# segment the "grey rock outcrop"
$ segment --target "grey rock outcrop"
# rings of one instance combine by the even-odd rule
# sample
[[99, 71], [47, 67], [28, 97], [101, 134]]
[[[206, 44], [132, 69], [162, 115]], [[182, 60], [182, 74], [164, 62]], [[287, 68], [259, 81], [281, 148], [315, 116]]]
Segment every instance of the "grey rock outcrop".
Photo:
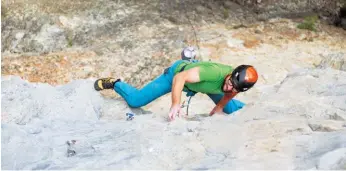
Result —
[[[76, 47], [86, 47], [96, 49], [101, 53], [116, 51], [115, 47], [119, 46], [127, 50], [134, 50], [140, 40], [133, 32], [142, 26], [157, 29], [159, 33], [164, 30], [163, 35], [158, 34], [154, 39], [162, 40], [161, 45], [168, 44], [172, 44], [169, 39], [175, 42], [183, 41], [162, 22], [166, 21], [186, 27], [217, 23], [225, 23], [231, 25], [241, 25], [244, 23], [252, 23], [257, 20], [265, 20], [271, 18], [297, 16], [303, 17], [312, 13], [320, 14], [322, 19], [324, 15], [327, 21], [335, 22], [338, 14], [338, 10], [342, 4], [340, 0], [305, 0], [299, 1], [289, 0], [262, 1], [256, 0], [244, 1], [240, 0], [234, 1], [227, 0], [223, 1], [215, 1], [197, 0], [187, 1], [153, 0], [146, 2], [134, 1], [124, 1], [126, 2], [106, 0], [87, 2], [78, 0], [73, 2], [61, 1], [58, 3], [54, 1], [38, 1], [28, 4], [24, 1], [4, 1], [2, 4], [2, 52], [21, 53], [26, 52], [45, 53], [57, 51], [67, 48]], [[177, 47], [181, 47], [184, 45], [179, 42]]]
[[336, 53], [338, 54], [331, 54], [325, 57], [323, 57], [323, 59], [318, 67], [321, 68], [325, 68], [329, 67], [340, 70], [346, 71], [346, 54], [340, 53]]

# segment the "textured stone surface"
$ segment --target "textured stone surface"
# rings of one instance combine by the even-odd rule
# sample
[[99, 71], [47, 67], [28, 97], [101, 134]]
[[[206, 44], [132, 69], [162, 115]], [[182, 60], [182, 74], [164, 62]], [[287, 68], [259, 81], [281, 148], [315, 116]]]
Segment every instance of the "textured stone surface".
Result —
[[346, 54], [340, 53], [336, 54], [331, 54], [323, 58], [322, 62], [320, 63], [319, 67], [324, 68], [329, 67], [340, 70], [346, 71]]
[[[153, 105], [152, 109], [153, 113], [147, 111], [130, 109], [121, 98], [117, 99], [104, 98], [92, 89], [92, 80], [77, 80], [66, 85], [53, 87], [47, 84], [35, 84], [26, 82], [17, 77], [2, 77], [2, 169], [309, 169], [313, 168], [322, 169], [344, 169], [346, 141], [346, 94], [345, 90], [346, 80], [346, 72], [330, 69], [315, 69], [294, 72], [289, 74], [280, 85], [271, 86], [261, 90], [261, 95], [255, 99], [257, 103], [249, 104], [242, 110], [230, 116], [222, 116], [204, 117], [207, 108], [211, 108], [210, 100], [195, 97], [191, 112], [187, 119], [178, 119], [174, 122], [170, 123], [166, 121], [167, 110], [158, 105]], [[68, 158], [66, 141], [76, 140], [76, 144], [72, 148], [77, 154]], [[125, 121], [125, 112], [132, 112], [138, 114], [133, 121]], [[332, 115], [339, 115], [341, 119], [333, 119]], [[273, 161], [274, 165], [266, 161]]]
[[[183, 0], [179, 1], [161, 0], [152, 0], [144, 2], [139, 2], [134, 0], [128, 1], [113, 1], [109, 0], [93, 1], [82, 1], [78, 0], [71, 2], [65, 0], [57, 2], [53, 1], [38, 1], [22, 0], [14, 1], [4, 0], [2, 4], [2, 52], [8, 51], [16, 53], [29, 52], [48, 53], [46, 52], [58, 51], [67, 47], [85, 47], [94, 48], [104, 53], [108, 51], [115, 51], [114, 46], [119, 45], [127, 51], [135, 51], [142, 37], [153, 39], [162, 40], [160, 49], [171, 49], [178, 46], [170, 46], [172, 42], [164, 39], [176, 35], [168, 27], [167, 23], [180, 25], [185, 28], [190, 28], [189, 24], [193, 25], [197, 28], [202, 25], [218, 23], [224, 23], [228, 25], [240, 25], [246, 23], [252, 23], [257, 20], [262, 18], [266, 19], [296, 15], [302, 17], [308, 15], [297, 15], [301, 13], [307, 13], [318, 12], [323, 16], [327, 16], [329, 21], [334, 21], [339, 12], [338, 10], [341, 5], [340, 0], [304, 0], [300, 1], [292, 0], [267, 0], [259, 1], [255, 0], [245, 1], [217, 1]], [[154, 34], [150, 34], [140, 35], [136, 34], [138, 29], [144, 27], [156, 30]], [[176, 41], [185, 41], [183, 38]], [[102, 43], [105, 41], [109, 42], [106, 44]], [[184, 46], [180, 43], [178, 47]]]
[[[102, 42], [98, 48], [68, 48], [58, 52], [44, 54], [24, 53], [20, 54], [2, 53], [2, 74], [11, 75], [18, 75], [27, 80], [34, 82], [44, 82], [52, 84], [63, 84], [76, 79], [94, 78], [107, 76], [122, 77], [135, 86], [139, 87], [158, 75], [175, 60], [179, 58], [181, 47], [185, 43], [179, 40], [192, 40], [188, 42], [199, 47], [197, 57], [202, 60], [211, 60], [236, 65], [243, 63], [250, 63], [256, 65], [259, 69], [271, 67], [272, 71], [263, 74], [263, 79], [269, 83], [279, 82], [286, 74], [278, 75], [294, 69], [305, 67], [333, 67], [333, 60], [337, 69], [342, 69], [343, 65], [341, 63], [346, 53], [346, 45], [344, 41], [346, 37], [344, 30], [320, 24], [318, 33], [296, 29], [297, 23], [291, 20], [281, 19], [275, 19], [265, 23], [259, 22], [242, 28], [234, 29], [224, 24], [215, 24], [207, 26], [200, 26], [197, 31], [198, 44], [194, 42], [194, 35], [189, 28], [172, 24], [168, 33], [175, 35], [168, 39], [150, 38], [142, 37], [152, 32], [160, 34], [157, 28], [143, 26], [138, 28], [138, 31], [122, 35], [124, 37], [134, 33], [139, 41], [134, 40], [113, 44], [111, 40]], [[133, 42], [137, 44], [132, 51], [125, 50]], [[168, 41], [172, 43], [164, 43]]]
[[[23, 0], [11, 1], [3, 0], [2, 5], [2, 106], [2, 148], [2, 169], [345, 169], [346, 119], [346, 77], [345, 73], [346, 33], [343, 29], [329, 26], [320, 22], [316, 23], [317, 32], [295, 29], [302, 19], [287, 19], [275, 18], [262, 23], [254, 21], [284, 15], [305, 15], [314, 10], [321, 12], [335, 6], [322, 0], [306, 1], [283, 1], [279, 0], [233, 1], [111, 1], [107, 0], [93, 1], [41, 1]], [[140, 87], [163, 72], [179, 55], [183, 47], [189, 45], [198, 47], [197, 55], [200, 60], [210, 60], [235, 66], [244, 63], [254, 65], [259, 72], [260, 77], [255, 87], [249, 91], [236, 97], [247, 104], [245, 108], [231, 116], [221, 116], [205, 117], [214, 106], [209, 98], [199, 93], [192, 99], [189, 117], [168, 123], [167, 118], [171, 97], [167, 95], [140, 109], [131, 109], [113, 91], [95, 92], [92, 87], [93, 81], [100, 77], [121, 77], [136, 87]], [[132, 112], [136, 114], [134, 121], [125, 121], [125, 112]], [[76, 155], [67, 158], [67, 149], [75, 150]], [[66, 141], [76, 140], [76, 144], [68, 148]], [[307, 2], [316, 4], [307, 7]]]

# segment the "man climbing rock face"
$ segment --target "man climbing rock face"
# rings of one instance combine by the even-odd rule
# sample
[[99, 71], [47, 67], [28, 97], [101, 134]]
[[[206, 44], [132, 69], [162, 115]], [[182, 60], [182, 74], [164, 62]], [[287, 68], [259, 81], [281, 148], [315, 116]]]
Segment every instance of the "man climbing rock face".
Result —
[[106, 89], [113, 89], [122, 96], [130, 107], [136, 108], [144, 106], [158, 98], [172, 91], [172, 101], [169, 116], [170, 120], [174, 120], [176, 115], [180, 116], [182, 112], [180, 103], [182, 91], [186, 92], [191, 95], [193, 95], [198, 92], [206, 94], [211, 98], [216, 105], [210, 112], [210, 116], [214, 114], [223, 112], [227, 114], [230, 114], [242, 108], [245, 104], [235, 99], [233, 99], [238, 93], [247, 91], [257, 82], [258, 76], [256, 69], [250, 65], [240, 65], [234, 69], [231, 66], [212, 62], [201, 62], [194, 60], [195, 54], [189, 48], [185, 48], [182, 53], [182, 59], [175, 62], [162, 74], [146, 85], [142, 89], [137, 89], [119, 79], [109, 78], [102, 78], [95, 81], [94, 88], [98, 91]]

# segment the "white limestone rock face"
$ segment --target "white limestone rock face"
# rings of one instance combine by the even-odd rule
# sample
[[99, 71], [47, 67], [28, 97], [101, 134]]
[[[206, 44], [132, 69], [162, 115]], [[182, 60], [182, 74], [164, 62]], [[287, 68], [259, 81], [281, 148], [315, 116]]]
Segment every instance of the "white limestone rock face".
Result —
[[321, 157], [320, 159], [317, 167], [322, 170], [323, 169], [346, 169], [346, 148], [340, 148], [333, 151], [329, 152]]
[[[191, 112], [187, 119], [180, 118], [173, 122], [167, 122], [166, 118], [171, 98], [163, 97], [151, 107], [152, 113], [139, 109], [130, 109], [121, 98], [113, 99], [102, 97], [99, 92], [93, 91], [93, 80], [77, 80], [65, 85], [53, 87], [47, 84], [34, 84], [13, 76], [2, 77], [2, 155], [2, 169], [324, 169], [345, 169], [346, 127], [346, 72], [332, 69], [309, 69], [289, 73], [280, 84], [262, 89], [260, 95], [241, 110], [231, 115], [218, 115], [211, 117], [204, 116], [209, 112], [210, 100], [205, 99], [201, 96], [194, 97]], [[128, 111], [137, 114], [132, 121], [126, 121], [125, 115]], [[69, 147], [66, 142], [76, 140]]]

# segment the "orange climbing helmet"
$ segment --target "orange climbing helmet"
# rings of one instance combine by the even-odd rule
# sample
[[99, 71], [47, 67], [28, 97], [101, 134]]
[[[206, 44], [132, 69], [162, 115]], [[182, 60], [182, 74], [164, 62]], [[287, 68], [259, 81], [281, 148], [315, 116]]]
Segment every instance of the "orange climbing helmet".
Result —
[[251, 88], [256, 83], [258, 79], [258, 75], [256, 70], [253, 66], [249, 65], [241, 65], [237, 67], [233, 70], [233, 71], [230, 79], [234, 88], [239, 92], [244, 92]]

